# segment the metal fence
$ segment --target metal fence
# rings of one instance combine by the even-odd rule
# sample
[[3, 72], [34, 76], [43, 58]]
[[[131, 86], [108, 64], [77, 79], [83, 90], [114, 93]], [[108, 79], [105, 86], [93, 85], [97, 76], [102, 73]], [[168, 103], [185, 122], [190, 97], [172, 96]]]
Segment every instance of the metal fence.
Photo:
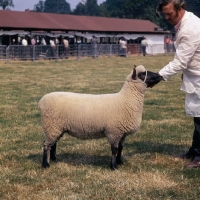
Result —
[[7, 47], [3, 45], [0, 45], [0, 60], [6, 60], [7, 52]]
[[[47, 59], [53, 59], [55, 60], [73, 57], [80, 59], [83, 57], [91, 57], [96, 58], [99, 56], [126, 56], [132, 54], [140, 55], [140, 45], [136, 44], [128, 44], [126, 49], [122, 49], [119, 44], [95, 44], [97, 45], [89, 44], [73, 44], [75, 45], [70, 45], [66, 49], [64, 45], [49, 46], [51, 45], [36, 45], [34, 46], [30, 45], [26, 46], [18, 45], [12, 45], [8, 46], [0, 45], [0, 60], [30, 60], [34, 61], [42, 58]], [[152, 55], [163, 53], [173, 52], [175, 51], [173, 47], [167, 48], [162, 44], [157, 44], [155, 45], [149, 45], [147, 48], [147, 54]]]

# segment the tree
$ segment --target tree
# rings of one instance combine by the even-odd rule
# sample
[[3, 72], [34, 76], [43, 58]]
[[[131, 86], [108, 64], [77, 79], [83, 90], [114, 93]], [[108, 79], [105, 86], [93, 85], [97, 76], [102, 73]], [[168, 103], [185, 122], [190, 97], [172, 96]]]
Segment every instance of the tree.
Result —
[[[102, 4], [101, 5], [101, 12], [103, 9], [104, 13], [108, 13], [108, 17], [112, 17], [123, 18], [123, 15], [124, 11], [122, 9], [123, 6], [126, 1], [127, 0], [108, 0]], [[105, 7], [105, 9], [102, 8]], [[108, 11], [105, 11], [106, 10]]]
[[40, 0], [38, 4], [35, 5], [35, 8], [36, 12], [44, 12], [44, 1]]
[[102, 3], [99, 7], [99, 15], [105, 17], [109, 17], [109, 13], [110, 14], [108, 10], [107, 10], [103, 4]]
[[107, 1], [100, 5], [105, 8], [100, 8], [105, 12], [100, 12], [102, 16], [102, 13], [108, 13], [109, 11], [109, 17], [127, 18], [149, 20], [161, 27], [168, 30], [173, 28], [163, 17], [159, 17], [156, 13], [156, 8], [159, 2], [159, 0], [150, 0], [152, 1], [146, 0], [105, 0]]
[[[168, 23], [162, 16], [158, 16], [157, 12], [156, 14], [156, 9], [159, 1], [157, 0], [150, 0], [152, 1], [146, 0], [141, 1], [139, 0], [126, 0], [126, 2], [124, 5], [123, 9], [125, 13], [125, 17], [128, 18], [130, 17], [136, 19], [140, 19], [149, 20], [164, 29], [171, 30], [173, 29], [173, 26]], [[132, 16], [129, 15], [132, 14]]]
[[76, 8], [74, 9], [73, 14], [78, 15], [85, 15], [86, 13], [86, 8], [85, 4], [81, 3], [78, 3], [80, 4], [77, 4]]
[[85, 4], [86, 10], [86, 15], [93, 16], [99, 16], [99, 7], [97, 3], [97, 0], [87, 0]]
[[71, 13], [71, 11], [70, 4], [64, 0], [45, 0], [44, 2], [41, 0], [40, 0], [38, 4], [34, 5], [36, 6], [36, 11], [39, 12], [57, 13], [62, 14], [67, 14]]
[[4, 10], [9, 7], [14, 7], [12, 0], [0, 0], [0, 8], [1, 6], [3, 10]]

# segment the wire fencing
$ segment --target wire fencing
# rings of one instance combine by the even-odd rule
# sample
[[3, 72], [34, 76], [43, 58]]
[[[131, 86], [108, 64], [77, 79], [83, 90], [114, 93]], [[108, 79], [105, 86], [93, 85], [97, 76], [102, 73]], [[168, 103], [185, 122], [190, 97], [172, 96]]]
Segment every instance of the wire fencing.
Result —
[[7, 47], [3, 45], [0, 45], [0, 60], [6, 60], [7, 52]]
[[[11, 46], [0, 45], [0, 60], [7, 60], [5, 61], [14, 60], [30, 60], [34, 61], [42, 58], [45, 59], [51, 59], [56, 60], [63, 59], [67, 59], [70, 57], [75, 57], [78, 59], [85, 57], [90, 57], [97, 58], [100, 56], [110, 56], [108, 57], [117, 56], [122, 56], [127, 57], [127, 55], [133, 54], [137, 55], [141, 54], [141, 48], [139, 44], [128, 44], [126, 49], [121, 48], [120, 44], [74, 44], [67, 47], [63, 45], [57, 45], [53, 46], [47, 45], [34, 45], [36, 46], [29, 45], [25, 46], [21, 45], [9, 45]], [[154, 45], [150, 45], [146, 48], [147, 54], [152, 55], [174, 52], [175, 51], [172, 47], [166, 49], [165, 44], [156, 44]]]

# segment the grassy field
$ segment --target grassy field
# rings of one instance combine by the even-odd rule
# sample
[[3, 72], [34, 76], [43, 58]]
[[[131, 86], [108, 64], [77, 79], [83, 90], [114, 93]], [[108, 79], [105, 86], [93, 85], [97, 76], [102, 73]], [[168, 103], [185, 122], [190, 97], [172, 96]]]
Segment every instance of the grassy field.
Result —
[[127, 75], [131, 72], [133, 65], [143, 64], [148, 70], [156, 72], [173, 58], [172, 56], [153, 56], [141, 57], [133, 56], [128, 58], [116, 57], [109, 58], [103, 57], [95, 60], [91, 58], [85, 58], [81, 60], [71, 59], [57, 62], [41, 60], [37, 62], [25, 61], [15, 61], [8, 65], [0, 60], [0, 189], [0, 199], [5, 200], [98, 200], [151, 200], [188, 199], [192, 200], [200, 198], [200, 169], [187, 169], [183, 167], [189, 160], [176, 160], [173, 156], [183, 153], [190, 147], [193, 129], [193, 118], [185, 116], [184, 105], [184, 93], [179, 90], [181, 83], [180, 75], [175, 76], [167, 82], [162, 82], [146, 92], [142, 123], [139, 131], [134, 135], [127, 137], [123, 153], [124, 164], [115, 171], [109, 170], [109, 165], [111, 153], [109, 144], [106, 139], [82, 141], [65, 134], [58, 143], [58, 163], [51, 162], [51, 167], [45, 170], [41, 168], [44, 135], [41, 127], [40, 114], [37, 107], [37, 103], [44, 94], [54, 91], [67, 91], [97, 94], [118, 92], [121, 88]]

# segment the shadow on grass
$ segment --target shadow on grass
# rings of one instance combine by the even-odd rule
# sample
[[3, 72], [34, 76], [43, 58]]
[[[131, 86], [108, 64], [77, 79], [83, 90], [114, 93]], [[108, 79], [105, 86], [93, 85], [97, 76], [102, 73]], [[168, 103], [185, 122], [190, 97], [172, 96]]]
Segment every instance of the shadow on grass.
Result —
[[68, 163], [68, 164], [77, 166], [78, 165], [90, 165], [99, 167], [108, 168], [109, 168], [110, 158], [111, 160], [111, 155], [97, 155], [99, 154], [93, 155], [89, 155], [82, 153], [84, 154], [77, 153], [73, 154], [69, 153], [62, 153], [64, 154], [59, 154], [57, 157], [58, 161], [56, 162], [61, 162]]
[[189, 149], [189, 147], [185, 145], [177, 145], [173, 144], [161, 143], [149, 141], [136, 141], [132, 143], [126, 143], [124, 147], [124, 149], [132, 149], [133, 152], [138, 154], [139, 153], [158, 153], [166, 155], [172, 155], [170, 156], [178, 155], [183, 153]]
[[[98, 155], [90, 155], [78, 153], [72, 153], [68, 152], [70, 153], [63, 153], [57, 154], [57, 159], [56, 163], [63, 162], [72, 165], [76, 166], [79, 165], [89, 165], [101, 167], [105, 168], [109, 168], [109, 167], [111, 156], [107, 155], [106, 156]], [[35, 163], [42, 164], [42, 151], [41, 154], [31, 154], [28, 156], [28, 160], [30, 160]], [[50, 165], [54, 163], [55, 163], [55, 162], [51, 160], [50, 163]]]

